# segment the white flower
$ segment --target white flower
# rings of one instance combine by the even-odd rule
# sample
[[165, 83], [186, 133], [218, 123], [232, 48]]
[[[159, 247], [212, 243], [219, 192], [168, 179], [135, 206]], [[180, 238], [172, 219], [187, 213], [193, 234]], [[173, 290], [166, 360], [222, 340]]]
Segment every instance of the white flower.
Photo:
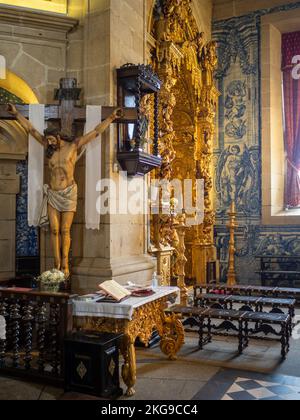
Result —
[[52, 269], [54, 270], [44, 272], [39, 278], [39, 282], [40, 281], [43, 283], [49, 282], [60, 283], [66, 280], [65, 279], [64, 273], [56, 269]]
[[51, 272], [49, 271], [45, 272], [39, 277], [40, 280], [44, 282], [44, 281], [48, 281], [49, 280], [51, 276]]

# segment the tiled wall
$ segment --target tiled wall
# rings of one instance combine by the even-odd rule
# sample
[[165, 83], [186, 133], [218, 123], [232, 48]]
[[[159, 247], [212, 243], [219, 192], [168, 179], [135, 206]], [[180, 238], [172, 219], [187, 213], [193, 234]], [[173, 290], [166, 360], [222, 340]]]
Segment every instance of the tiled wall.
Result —
[[27, 160], [18, 162], [17, 167], [17, 174], [20, 175], [20, 192], [17, 196], [17, 200], [16, 229], [16, 257], [39, 257], [39, 233], [37, 228], [29, 227], [28, 223], [28, 161]]
[[232, 200], [236, 201], [239, 227], [237, 231], [237, 260], [236, 264], [239, 281], [243, 283], [251, 283], [259, 281], [259, 276], [255, 273], [259, 268], [259, 262], [254, 256], [265, 254], [286, 255], [299, 255], [300, 249], [300, 227], [282, 226], [263, 226], [261, 217], [262, 209], [261, 191], [262, 186], [261, 149], [262, 145], [261, 128], [261, 61], [260, 52], [261, 16], [275, 12], [300, 8], [300, 2], [257, 11], [250, 14], [220, 21], [215, 21], [213, 27], [213, 37], [218, 43], [219, 67], [216, 75], [217, 85], [221, 93], [218, 114], [218, 130], [215, 142], [214, 158], [215, 170], [215, 200], [217, 212], [216, 241], [220, 255], [222, 271], [222, 280], [226, 278], [229, 238], [226, 223], [228, 219], [227, 214]]

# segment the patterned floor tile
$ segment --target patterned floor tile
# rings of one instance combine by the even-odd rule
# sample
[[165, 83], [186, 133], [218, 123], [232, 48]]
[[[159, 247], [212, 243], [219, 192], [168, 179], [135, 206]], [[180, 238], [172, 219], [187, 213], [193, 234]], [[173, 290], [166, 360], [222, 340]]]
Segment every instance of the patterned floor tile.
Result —
[[261, 400], [267, 398], [277, 397], [278, 395], [272, 392], [267, 388], [259, 388], [257, 389], [249, 390], [248, 393], [253, 396], [256, 400]]
[[242, 391], [244, 392], [239, 392], [228, 395], [227, 396], [231, 398], [234, 401], [250, 401], [255, 400], [257, 399], [248, 392], [246, 391]]
[[293, 400], [300, 401], [300, 379], [281, 375], [272, 375], [250, 372], [244, 372], [224, 369], [215, 375], [192, 400], [207, 400], [238, 401], [265, 400], [288, 401]]
[[240, 386], [244, 389], [242, 390], [247, 390], [256, 389], [258, 388], [258, 384], [257, 381], [249, 380], [245, 380], [247, 381], [240, 382], [239, 385]]
[[269, 386], [268, 388], [269, 390], [277, 395], [283, 396], [286, 395], [290, 395], [291, 393], [292, 390], [294, 392], [292, 393], [298, 395], [299, 398], [300, 396], [300, 394], [295, 391], [297, 390], [293, 387], [284, 386], [280, 385], [276, 385], [278, 386]]
[[233, 400], [230, 396], [226, 395], [222, 398], [222, 401], [233, 401]]
[[282, 400], [289, 401], [299, 401], [300, 399], [299, 393], [295, 394], [291, 394], [282, 396]]
[[242, 392], [246, 389], [243, 389], [238, 383], [234, 383], [236, 384], [233, 384], [229, 390], [228, 389], [227, 394], [230, 394], [238, 392]]
[[236, 378], [238, 379], [234, 382], [239, 383], [247, 382], [250, 380], [246, 378]]
[[264, 387], [277, 386], [278, 384], [270, 382], [260, 381], [256, 381], [260, 386]]

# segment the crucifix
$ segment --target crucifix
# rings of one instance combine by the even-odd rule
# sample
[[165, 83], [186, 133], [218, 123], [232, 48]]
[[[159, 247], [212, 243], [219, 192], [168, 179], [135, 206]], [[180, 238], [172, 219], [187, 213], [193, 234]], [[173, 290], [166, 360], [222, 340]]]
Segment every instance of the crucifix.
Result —
[[60, 88], [55, 91], [55, 100], [59, 101], [59, 105], [45, 105], [45, 121], [55, 123], [60, 122], [60, 128], [47, 128], [42, 134], [29, 122], [29, 105], [0, 105], [0, 120], [15, 120], [39, 143], [44, 146], [49, 165], [50, 177], [50, 184], [44, 187], [44, 203], [41, 210], [40, 227], [50, 226], [52, 247], [55, 261], [55, 268], [63, 272], [67, 281], [70, 276], [69, 257], [71, 242], [71, 229], [77, 208], [77, 185], [74, 179], [75, 166], [82, 149], [88, 144], [93, 141], [105, 131], [111, 123], [121, 123], [136, 120], [137, 114], [136, 109], [109, 107], [102, 107], [102, 121], [93, 131], [81, 136], [76, 136], [75, 123], [86, 123], [86, 107], [75, 106], [80, 97], [81, 89], [77, 87], [77, 79], [64, 78], [60, 82]]

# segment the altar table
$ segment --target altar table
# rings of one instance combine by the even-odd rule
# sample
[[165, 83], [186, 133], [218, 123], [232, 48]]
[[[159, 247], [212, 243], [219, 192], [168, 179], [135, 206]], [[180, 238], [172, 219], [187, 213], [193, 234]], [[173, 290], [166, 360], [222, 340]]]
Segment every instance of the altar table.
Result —
[[165, 315], [165, 310], [169, 301], [178, 297], [181, 291], [176, 287], [160, 287], [155, 289], [155, 294], [148, 297], [138, 298], [132, 297], [120, 303], [102, 303], [75, 301], [73, 305], [74, 327], [82, 331], [93, 332], [120, 333], [125, 334], [121, 344], [121, 352], [124, 359], [124, 364], [122, 368], [122, 376], [127, 388], [126, 395], [130, 397], [135, 394], [134, 387], [136, 383], [136, 361], [135, 342], [138, 337], [147, 346], [154, 330], [157, 330], [161, 338], [161, 342], [160, 347], [163, 353], [167, 355], [170, 360], [176, 360], [176, 355], [184, 343], [184, 329], [178, 315], [172, 314]]

